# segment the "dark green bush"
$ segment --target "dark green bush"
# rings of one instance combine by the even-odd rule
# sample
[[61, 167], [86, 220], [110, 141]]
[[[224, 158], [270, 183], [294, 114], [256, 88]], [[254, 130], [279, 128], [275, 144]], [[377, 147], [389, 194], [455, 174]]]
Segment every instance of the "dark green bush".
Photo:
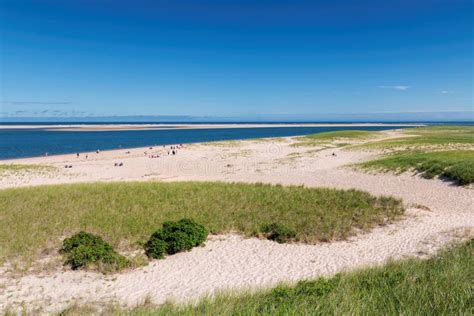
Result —
[[174, 254], [183, 251], [187, 251], [202, 244], [206, 240], [208, 233], [205, 227], [189, 219], [182, 219], [178, 221], [168, 221], [163, 223], [163, 228], [152, 234], [152, 235], [145, 245], [145, 251], [148, 256], [155, 259], [163, 258], [165, 252], [168, 254]]
[[70, 266], [75, 270], [81, 268], [85, 268], [91, 265], [96, 265], [100, 270], [107, 271], [117, 271], [126, 267], [129, 263], [127, 259], [115, 251], [111, 245], [106, 242], [99, 236], [82, 231], [64, 240], [63, 245], [60, 251], [66, 258], [65, 264]]
[[186, 233], [182, 231], [177, 230], [166, 234], [166, 246], [167, 244], [166, 250], [169, 255], [174, 254], [183, 251], [187, 251], [193, 248], [194, 243], [192, 241], [189, 235]]
[[150, 239], [145, 243], [145, 252], [147, 256], [156, 259], [160, 259], [164, 258], [165, 252], [166, 254], [167, 244], [164, 240], [163, 234], [162, 230], [157, 231], [151, 235]]
[[296, 236], [296, 232], [282, 224], [273, 223], [271, 224], [267, 224], [263, 226], [262, 226], [261, 230], [264, 235], [267, 239], [275, 241], [279, 243], [284, 243], [289, 241], [295, 238]]
[[190, 219], [182, 219], [176, 222], [170, 221], [163, 223], [163, 229], [164, 237], [168, 244], [167, 252], [170, 254], [178, 252], [184, 250], [189, 250], [194, 247], [202, 244], [206, 240], [208, 233], [204, 226], [197, 223]]

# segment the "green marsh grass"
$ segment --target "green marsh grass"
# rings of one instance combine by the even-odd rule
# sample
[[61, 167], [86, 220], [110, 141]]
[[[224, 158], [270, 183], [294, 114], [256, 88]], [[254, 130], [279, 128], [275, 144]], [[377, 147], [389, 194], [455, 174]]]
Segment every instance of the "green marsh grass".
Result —
[[[393, 261], [379, 267], [361, 269], [353, 272], [340, 273], [332, 277], [301, 281], [293, 285], [282, 284], [272, 289], [251, 292], [221, 293], [213, 297], [205, 298], [195, 305], [179, 305], [168, 303], [157, 307], [148, 302], [131, 310], [123, 310], [118, 307], [110, 306], [103, 311], [103, 315], [267, 315], [472, 315], [474, 311], [474, 289], [473, 284], [474, 268], [473, 262], [474, 239], [451, 248], [445, 249], [430, 259], [411, 259], [400, 261]], [[75, 305], [64, 311], [62, 315], [77, 315], [83, 312], [94, 313], [94, 308]]]
[[45, 249], [56, 249], [62, 238], [82, 230], [99, 235], [114, 247], [137, 248], [165, 221], [189, 218], [203, 225], [212, 233], [226, 233], [236, 231], [248, 236], [260, 235], [261, 226], [272, 223], [281, 224], [295, 231], [297, 240], [309, 243], [347, 238], [357, 230], [367, 230], [376, 225], [381, 225], [396, 218], [404, 212], [402, 201], [389, 197], [375, 197], [365, 192], [353, 190], [317, 189], [292, 186], [288, 187], [258, 184], [187, 182], [175, 183], [97, 183], [32, 187], [0, 190], [0, 215], [2, 226], [0, 233], [0, 262], [10, 259], [34, 259]]

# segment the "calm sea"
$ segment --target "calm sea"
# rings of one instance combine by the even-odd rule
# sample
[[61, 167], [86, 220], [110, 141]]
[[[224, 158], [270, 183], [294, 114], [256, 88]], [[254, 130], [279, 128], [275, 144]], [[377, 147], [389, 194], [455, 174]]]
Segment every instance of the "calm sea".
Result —
[[0, 159], [6, 159], [41, 156], [46, 153], [50, 155], [94, 151], [98, 149], [103, 150], [173, 144], [202, 142], [259, 138], [304, 135], [322, 132], [348, 129], [376, 131], [395, 128], [394, 127], [280, 127], [246, 128], [203, 129], [149, 130], [127, 131], [54, 131], [39, 129], [0, 129]]

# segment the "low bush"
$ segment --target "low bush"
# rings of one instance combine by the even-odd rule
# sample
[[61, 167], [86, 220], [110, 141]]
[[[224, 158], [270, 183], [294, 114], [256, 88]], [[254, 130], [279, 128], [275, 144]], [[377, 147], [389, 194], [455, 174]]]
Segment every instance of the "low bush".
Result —
[[183, 251], [187, 251], [202, 244], [206, 239], [208, 235], [208, 232], [206, 228], [190, 219], [182, 219], [178, 221], [168, 221], [163, 223], [162, 229], [158, 230], [154, 233], [152, 235], [145, 245], [145, 252], [149, 257], [157, 259], [163, 258], [165, 253], [170, 254], [174, 254]]
[[129, 262], [125, 257], [117, 253], [110, 244], [106, 242], [99, 236], [82, 231], [64, 240], [63, 245], [60, 251], [66, 258], [65, 265], [70, 265], [73, 270], [90, 267], [90, 265], [94, 265], [102, 271], [118, 271], [128, 266]]
[[167, 243], [164, 239], [163, 233], [162, 230], [159, 230], [154, 233], [153, 233], [149, 239], [145, 244], [145, 252], [148, 257], [156, 259], [162, 259], [166, 253]]
[[282, 224], [273, 223], [271, 224], [267, 224], [262, 226], [261, 230], [264, 235], [267, 239], [275, 241], [279, 243], [284, 243], [289, 241], [295, 238], [296, 236], [296, 232]]

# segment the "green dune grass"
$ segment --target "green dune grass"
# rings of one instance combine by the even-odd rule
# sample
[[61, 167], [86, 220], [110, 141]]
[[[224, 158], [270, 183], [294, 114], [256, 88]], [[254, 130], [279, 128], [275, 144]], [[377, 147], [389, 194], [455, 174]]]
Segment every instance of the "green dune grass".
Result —
[[342, 130], [340, 131], [326, 132], [318, 133], [300, 137], [297, 138], [298, 142], [293, 145], [296, 146], [311, 146], [322, 145], [330, 143], [339, 140], [346, 141], [366, 139], [377, 136], [379, 134], [376, 132], [367, 131], [359, 130]]
[[406, 137], [370, 142], [355, 146], [352, 148], [373, 149], [385, 150], [389, 153], [378, 159], [355, 165], [364, 169], [371, 169], [383, 171], [387, 171], [404, 172], [410, 170], [416, 171], [426, 178], [443, 177], [462, 185], [474, 183], [474, 126], [430, 126], [405, 129]]
[[474, 126], [429, 126], [425, 127], [420, 127], [403, 129], [407, 136], [398, 138], [365, 143], [357, 146], [354, 148], [363, 148], [386, 149], [396, 151], [400, 151], [419, 150], [437, 148], [454, 149], [449, 146], [456, 146], [463, 147], [474, 144]]
[[9, 259], [25, 259], [34, 260], [45, 248], [56, 249], [63, 238], [81, 230], [100, 235], [115, 247], [126, 245], [132, 248], [138, 248], [137, 243], [143, 243], [164, 221], [190, 218], [203, 225], [212, 233], [225, 233], [236, 231], [246, 235], [260, 235], [263, 225], [274, 223], [283, 225], [296, 232], [296, 239], [308, 243], [347, 238], [357, 229], [367, 230], [375, 225], [383, 224], [396, 218], [404, 212], [401, 200], [388, 197], [375, 197], [365, 192], [353, 190], [315, 189], [292, 186], [288, 187], [257, 184], [238, 184], [182, 182], [178, 183], [99, 183], [45, 186], [0, 190], [0, 215], [2, 226], [0, 233], [0, 262]]
[[[391, 262], [380, 267], [368, 268], [346, 273], [340, 273], [333, 277], [298, 282], [294, 285], [281, 285], [272, 289], [253, 292], [229, 293], [222, 293], [212, 297], [203, 299], [196, 305], [178, 305], [170, 303], [157, 307], [147, 303], [130, 311], [110, 306], [103, 311], [103, 315], [280, 315], [472, 315], [474, 311], [474, 290], [473, 285], [474, 267], [473, 263], [474, 239], [471, 240], [455, 247], [441, 251], [435, 256], [427, 260], [417, 259]], [[94, 313], [94, 308], [90, 307], [73, 306], [63, 311], [62, 315], [76, 315], [84, 313]]]
[[21, 164], [0, 164], [0, 176], [3, 174], [9, 173], [13, 173], [34, 172], [45, 172], [54, 170], [55, 168], [51, 166], [43, 165]]
[[438, 176], [444, 177], [457, 183], [463, 185], [474, 183], [474, 151], [442, 151], [438, 152], [410, 152], [400, 153], [358, 164], [359, 167], [366, 169], [372, 169], [386, 171], [404, 172], [409, 170], [413, 170], [419, 173], [426, 178], [432, 178]]

